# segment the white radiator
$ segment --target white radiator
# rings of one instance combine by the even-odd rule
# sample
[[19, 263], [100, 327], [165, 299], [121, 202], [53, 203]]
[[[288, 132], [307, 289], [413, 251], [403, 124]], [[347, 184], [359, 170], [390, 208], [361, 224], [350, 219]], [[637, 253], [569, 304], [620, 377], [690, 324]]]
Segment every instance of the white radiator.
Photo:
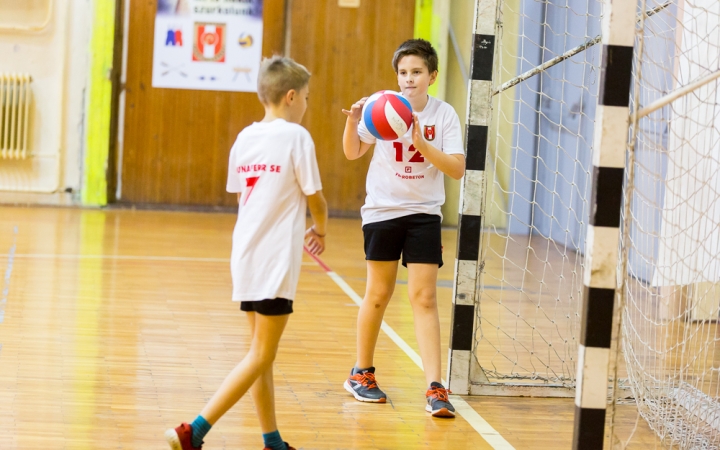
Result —
[[0, 159], [26, 159], [29, 153], [28, 144], [30, 103], [32, 99], [30, 85], [32, 80], [29, 74], [0, 73]]

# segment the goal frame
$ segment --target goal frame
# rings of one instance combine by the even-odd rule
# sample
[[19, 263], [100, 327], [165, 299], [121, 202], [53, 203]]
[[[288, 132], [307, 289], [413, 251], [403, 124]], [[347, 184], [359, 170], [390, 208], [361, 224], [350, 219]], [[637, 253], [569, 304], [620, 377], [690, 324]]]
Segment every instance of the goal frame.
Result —
[[[616, 198], [609, 200], [613, 227], [593, 227], [593, 217], [587, 233], [585, 288], [583, 311], [587, 309], [586, 298], [593, 293], [597, 294], [596, 285], [615, 291], [614, 273], [616, 268], [625, 148], [627, 143], [622, 137], [627, 135], [630, 76], [634, 41], [635, 16], [636, 0], [615, 0], [608, 5], [603, 22], [603, 35], [595, 37], [494, 88], [493, 76], [496, 72], [496, 32], [501, 25], [498, 18], [499, 0], [476, 0], [475, 5], [474, 29], [467, 107], [466, 152], [467, 166], [461, 189], [458, 228], [458, 240], [453, 293], [452, 324], [447, 377], [450, 389], [459, 394], [499, 396], [576, 397], [576, 388], [563, 384], [555, 383], [491, 382], [474, 354], [474, 338], [481, 325], [481, 316], [475, 312], [480, 305], [480, 284], [484, 263], [482, 242], [487, 184], [485, 165], [489, 152], [489, 136], [494, 96], [599, 43], [603, 43], [602, 76], [607, 76], [607, 49], [624, 54], [622, 69], [612, 68], [612, 82], [622, 78], [623, 90], [605, 106], [600, 96], [596, 116], [593, 162], [593, 189], [589, 203], [595, 205], [598, 178], [603, 180], [603, 187], [611, 186]], [[588, 362], [585, 354], [586, 328], [584, 312], [582, 325], [577, 380], [581, 380], [583, 363]], [[601, 327], [611, 333], [614, 296], [604, 292], [602, 302], [609, 303], [609, 322], [603, 321]], [[611, 24], [609, 11], [612, 6], [628, 14]], [[654, 15], [672, 3], [668, 1], [648, 12], [646, 16]], [[602, 243], [603, 250], [595, 251], [591, 248], [594, 243]], [[616, 107], [622, 110], [603, 114], [603, 110]], [[630, 45], [617, 45], [616, 40]], [[600, 363], [605, 360], [610, 358], [602, 355]]]

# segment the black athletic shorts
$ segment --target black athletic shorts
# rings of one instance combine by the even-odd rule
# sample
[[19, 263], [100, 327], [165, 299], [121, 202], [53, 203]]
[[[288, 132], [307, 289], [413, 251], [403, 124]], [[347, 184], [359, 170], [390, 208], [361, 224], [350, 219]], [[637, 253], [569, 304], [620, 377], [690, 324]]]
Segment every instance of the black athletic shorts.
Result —
[[442, 254], [441, 229], [441, 216], [426, 214], [414, 214], [385, 221], [370, 223], [363, 226], [364, 244], [366, 260], [379, 261], [398, 261], [402, 254], [402, 263], [405, 267], [409, 263], [422, 263], [443, 265]]
[[282, 298], [276, 298], [274, 299], [269, 299], [258, 301], [242, 301], [240, 305], [240, 310], [247, 312], [256, 312], [256, 313], [268, 316], [274, 316], [285, 315], [293, 313], [293, 301]]

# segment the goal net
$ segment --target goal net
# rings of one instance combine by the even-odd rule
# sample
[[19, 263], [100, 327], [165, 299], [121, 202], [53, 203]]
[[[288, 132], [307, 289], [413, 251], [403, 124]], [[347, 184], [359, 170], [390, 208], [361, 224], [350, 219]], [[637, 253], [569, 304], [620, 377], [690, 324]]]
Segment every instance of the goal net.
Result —
[[[629, 153], [626, 184], [622, 257], [622, 346], [630, 387], [636, 400], [638, 412], [668, 448], [720, 448], [720, 362], [718, 318], [720, 303], [720, 99], [718, 75], [720, 68], [720, 3], [716, 0], [673, 0], [656, 15], [644, 18], [635, 46], [634, 89], [631, 110], [637, 113], [631, 124], [631, 135], [634, 152]], [[663, 6], [658, 0], [647, 0], [647, 8]]]
[[473, 353], [477, 359], [471, 378], [471, 394], [573, 396], [580, 325], [584, 249], [591, 179], [594, 118], [600, 77], [599, 68], [602, 47], [600, 43], [602, 0], [498, 0], [497, 16], [493, 110], [487, 159], [485, 211], [481, 243], [478, 314]]
[[[584, 257], [590, 194], [595, 110], [600, 77], [602, 0], [498, 0], [496, 15], [496, 46], [493, 73], [493, 109], [487, 158], [476, 317], [470, 392], [474, 394], [557, 396], [574, 396], [583, 285]], [[720, 3], [716, 0], [638, 0], [631, 108], [632, 116], [626, 170], [625, 196], [618, 277], [620, 306], [619, 362], [611, 365], [610, 379], [621, 378], [637, 405], [637, 419], [642, 417], [659, 439], [669, 448], [720, 448], [720, 328], [720, 42]], [[618, 396], [611, 395], [611, 427]]]

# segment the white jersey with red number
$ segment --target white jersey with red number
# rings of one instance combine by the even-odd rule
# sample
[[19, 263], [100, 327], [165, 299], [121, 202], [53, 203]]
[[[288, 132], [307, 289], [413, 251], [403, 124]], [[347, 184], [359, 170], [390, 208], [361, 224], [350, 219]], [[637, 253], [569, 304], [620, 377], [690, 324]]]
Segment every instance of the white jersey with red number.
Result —
[[[373, 137], [361, 121], [357, 130], [361, 141], [370, 144], [375, 144], [374, 152], [367, 175], [366, 188], [367, 194], [365, 204], [361, 210], [363, 225], [419, 213], [437, 215], [441, 216], [441, 206], [445, 200], [443, 173], [424, 159], [412, 144], [412, 128], [396, 141], [380, 141]], [[449, 104], [429, 96], [427, 104], [422, 112], [417, 114], [424, 138], [431, 145], [447, 154], [464, 154], [461, 126], [456, 112]]]
[[227, 189], [231, 193], [241, 193], [238, 216], [233, 235], [231, 262], [234, 301], [255, 301], [278, 298], [294, 299], [301, 267], [306, 213], [306, 196], [311, 195], [322, 189], [313, 141], [307, 130], [301, 126], [280, 119], [271, 122], [255, 123], [246, 128], [239, 134], [230, 154]]

